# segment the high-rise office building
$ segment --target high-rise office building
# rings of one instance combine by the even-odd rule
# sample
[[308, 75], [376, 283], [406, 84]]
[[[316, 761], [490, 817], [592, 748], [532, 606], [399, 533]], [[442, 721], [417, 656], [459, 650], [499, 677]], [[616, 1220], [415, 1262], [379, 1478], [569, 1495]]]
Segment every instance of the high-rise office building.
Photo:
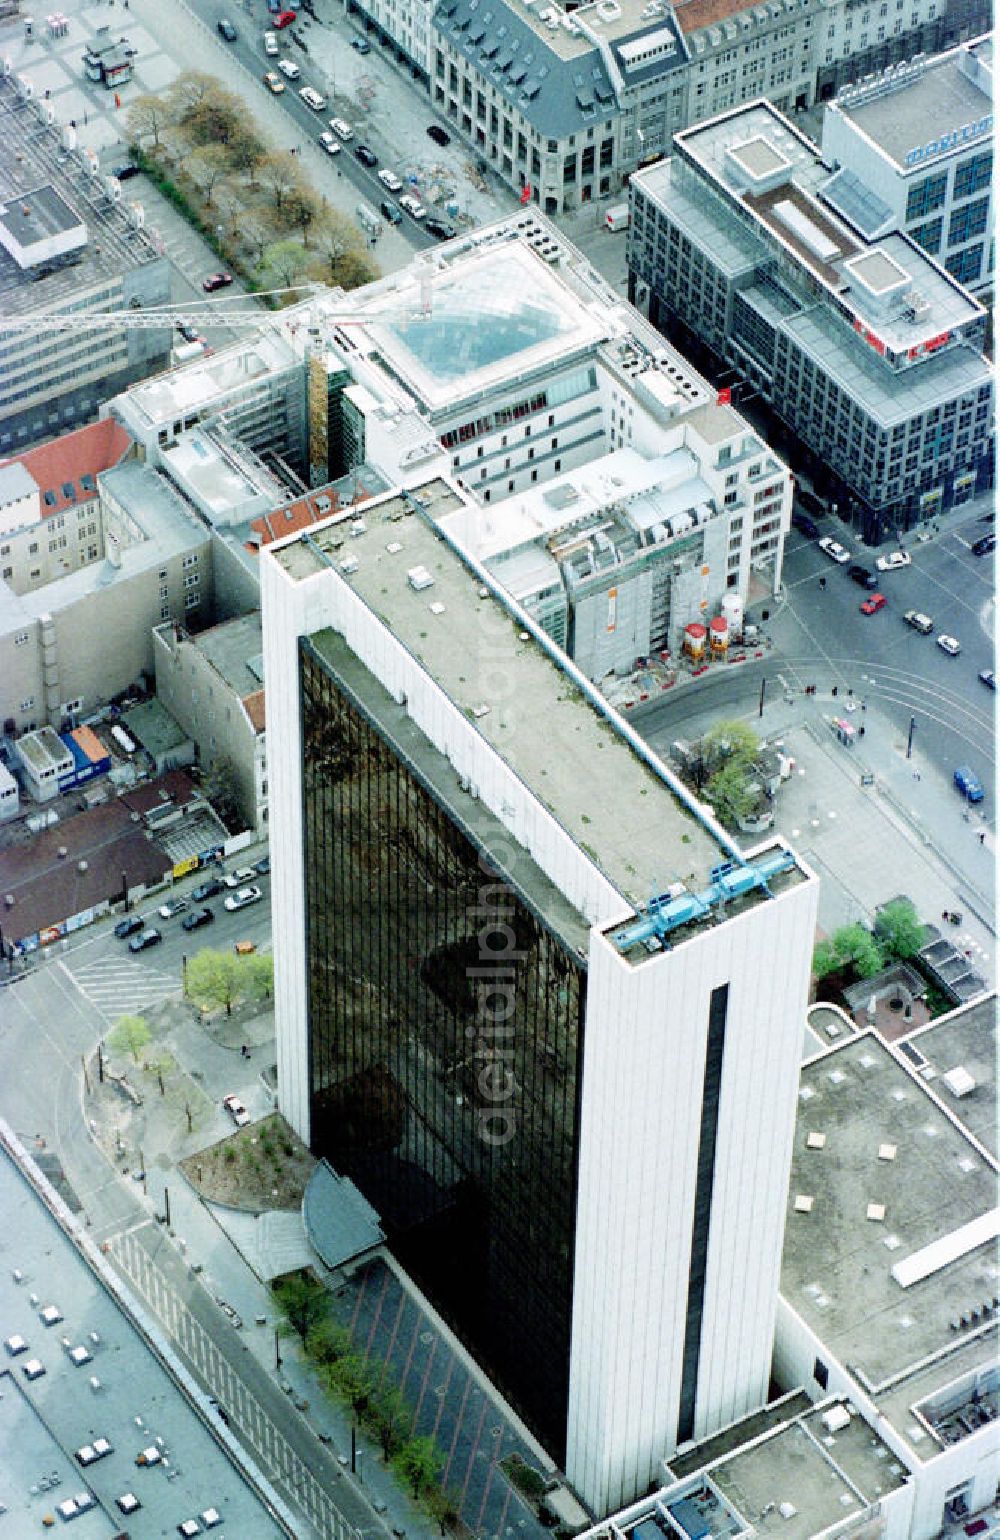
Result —
[[449, 543], [441, 522], [469, 501], [453, 481], [438, 475], [270, 546], [261, 555], [268, 722], [280, 1106], [298, 1132], [376, 1206], [390, 1245], [593, 1507], [603, 1510], [645, 1488], [664, 1453], [757, 1405], [767, 1392], [804, 1004], [815, 919], [816, 879], [779, 843], [746, 858], [547, 637], [486, 572]]

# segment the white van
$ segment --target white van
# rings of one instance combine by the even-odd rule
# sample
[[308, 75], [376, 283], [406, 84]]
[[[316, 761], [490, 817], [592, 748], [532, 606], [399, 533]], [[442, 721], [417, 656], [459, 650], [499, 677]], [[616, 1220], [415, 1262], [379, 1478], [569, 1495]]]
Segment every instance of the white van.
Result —
[[301, 73], [300, 68], [293, 60], [282, 58], [278, 60], [278, 68], [285, 77], [292, 80], [298, 79]]
[[300, 89], [299, 94], [301, 99], [313, 110], [319, 112], [325, 110], [327, 104], [326, 100], [320, 93], [310, 86], [307, 86]]
[[279, 52], [278, 41], [274, 32], [269, 31], [264, 33], [263, 40], [263, 44], [265, 55], [269, 57], [277, 57]]
[[629, 227], [629, 204], [623, 203], [609, 208], [605, 214], [605, 228], [613, 233]]
[[349, 123], [342, 119], [338, 118], [332, 118], [329, 120], [331, 128], [341, 140], [346, 141], [350, 140], [353, 136], [353, 129]]

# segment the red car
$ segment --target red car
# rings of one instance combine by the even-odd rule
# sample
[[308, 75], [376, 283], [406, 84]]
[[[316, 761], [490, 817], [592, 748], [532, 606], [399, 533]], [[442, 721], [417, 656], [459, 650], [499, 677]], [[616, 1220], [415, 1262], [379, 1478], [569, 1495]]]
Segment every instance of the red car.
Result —
[[223, 272], [219, 272], [206, 277], [203, 281], [203, 291], [210, 293], [229, 286], [234, 282], [231, 274]]
[[875, 613], [885, 606], [887, 601], [884, 595], [878, 591], [870, 595], [868, 599], [861, 603], [860, 608], [861, 612], [867, 615], [871, 615]]
[[274, 16], [272, 23], [273, 28], [277, 30], [284, 29], [296, 21], [297, 17], [295, 11], [283, 10]]

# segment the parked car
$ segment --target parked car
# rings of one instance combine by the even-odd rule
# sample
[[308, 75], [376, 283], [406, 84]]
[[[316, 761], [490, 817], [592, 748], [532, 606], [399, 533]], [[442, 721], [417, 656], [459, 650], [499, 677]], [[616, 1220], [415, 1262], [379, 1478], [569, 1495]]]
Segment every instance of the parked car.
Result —
[[416, 197], [410, 194], [402, 194], [399, 199], [400, 206], [408, 212], [414, 220], [418, 221], [424, 218], [426, 214], [426, 210], [420, 203]]
[[203, 907], [190, 912], [182, 921], [182, 928], [186, 931], [190, 932], [214, 921], [214, 913], [209, 907]]
[[233, 950], [235, 954], [240, 956], [245, 955], [250, 955], [256, 952], [256, 944], [253, 940], [245, 939], [234, 942]]
[[222, 1106], [229, 1114], [238, 1128], [248, 1125], [251, 1121], [249, 1113], [238, 1096], [233, 1093], [229, 1093], [222, 1098]]
[[279, 47], [277, 39], [273, 31], [266, 31], [263, 36], [263, 46], [265, 54], [269, 57], [277, 57], [279, 52]]
[[330, 130], [324, 130], [319, 136], [319, 142], [326, 152], [331, 155], [339, 154], [341, 150], [341, 145]]
[[115, 924], [113, 934], [118, 939], [126, 939], [144, 929], [145, 923], [140, 915], [129, 915]]
[[[223, 1298], [216, 1296], [216, 1302], [235, 1328], [241, 1329], [243, 1325], [242, 1318], [231, 1304]], [[246, 1121], [249, 1122], [249, 1116]]]
[[885, 607], [887, 602], [885, 596], [879, 592], [875, 592], [870, 595], [870, 597], [861, 603], [860, 608], [862, 614], [871, 615]]
[[371, 51], [371, 43], [366, 39], [356, 35], [351, 41], [351, 47], [360, 54], [366, 54]]
[[279, 58], [277, 65], [278, 70], [287, 78], [293, 80], [299, 78], [301, 71], [300, 66], [290, 59], [284, 58]]
[[197, 902], [202, 902], [217, 895], [224, 890], [222, 880], [214, 877], [204, 881], [192, 890], [191, 897]]
[[391, 192], [398, 192], [402, 190], [403, 186], [402, 180], [389, 168], [383, 168], [378, 173], [378, 178], [383, 185]]
[[160, 906], [158, 912], [160, 917], [165, 920], [169, 920], [188, 908], [187, 899], [175, 897], [168, 900]]
[[375, 167], [378, 163], [378, 157], [370, 147], [360, 142], [354, 149], [354, 156], [364, 165], [369, 168]]
[[949, 634], [943, 633], [937, 636], [936, 640], [938, 646], [950, 656], [955, 656], [959, 654], [961, 650], [961, 644], [957, 639]]
[[792, 516], [792, 526], [808, 538], [816, 538], [819, 534], [819, 528], [812, 518], [796, 509]]
[[235, 911], [259, 901], [263, 897], [261, 889], [257, 886], [249, 886], [227, 897], [223, 903], [227, 911]]
[[138, 175], [140, 170], [139, 166], [129, 163], [124, 163], [114, 168], [112, 174], [119, 182], [124, 182]]
[[852, 564], [849, 569], [849, 575], [852, 581], [867, 589], [873, 589], [877, 583], [877, 579], [871, 570], [861, 565]]
[[397, 225], [401, 223], [402, 217], [398, 208], [389, 200], [382, 200], [379, 205], [379, 211], [386, 220], [392, 225]]
[[850, 552], [831, 537], [827, 536], [820, 539], [818, 543], [819, 548], [831, 559], [839, 564], [844, 564], [850, 561]]
[[990, 669], [979, 670], [978, 679], [994, 692], [996, 688], [996, 683], [995, 672]]
[[933, 631], [933, 620], [924, 613], [911, 609], [904, 612], [903, 618], [907, 624], [920, 633], [926, 635]]
[[297, 18], [295, 12], [290, 10], [284, 10], [277, 13], [273, 19], [273, 25], [276, 30], [284, 29], [294, 23]]
[[437, 239], [444, 240], [449, 240], [455, 237], [456, 233], [455, 227], [439, 218], [432, 216], [426, 220], [424, 228]]
[[266, 71], [262, 77], [265, 84], [273, 94], [281, 94], [285, 91], [285, 87], [284, 83], [277, 74], [272, 71]]
[[270, 872], [270, 857], [268, 853], [254, 863], [254, 871], [259, 875], [268, 875]]
[[233, 284], [233, 276], [227, 272], [217, 272], [206, 277], [201, 284], [205, 292], [212, 293]]
[[223, 880], [226, 887], [232, 889], [237, 888], [253, 880], [255, 873], [252, 866], [238, 868], [225, 875]]
[[426, 131], [428, 136], [437, 144], [443, 148], [451, 143], [450, 136], [443, 128], [436, 124], [431, 124]]
[[353, 128], [349, 123], [340, 118], [330, 118], [329, 123], [330, 127], [339, 138], [344, 141], [349, 141], [353, 136]]
[[237, 41], [238, 37], [237, 30], [231, 21], [225, 18], [217, 20], [217, 30], [224, 40], [231, 43]]
[[881, 572], [891, 571], [910, 566], [912, 561], [910, 554], [902, 550], [898, 550], [877, 558], [876, 565], [877, 570]]
[[979, 778], [971, 768], [963, 765], [958, 767], [954, 770], [953, 779], [954, 783], [969, 803], [978, 803], [984, 800], [984, 789]]
[[133, 936], [128, 943], [130, 952], [138, 953], [162, 941], [162, 935], [160, 931], [154, 928], [146, 928], [138, 935]]
[[981, 556], [992, 553], [996, 547], [996, 535], [993, 533], [989, 533], [980, 537], [972, 543], [971, 549], [974, 555]]

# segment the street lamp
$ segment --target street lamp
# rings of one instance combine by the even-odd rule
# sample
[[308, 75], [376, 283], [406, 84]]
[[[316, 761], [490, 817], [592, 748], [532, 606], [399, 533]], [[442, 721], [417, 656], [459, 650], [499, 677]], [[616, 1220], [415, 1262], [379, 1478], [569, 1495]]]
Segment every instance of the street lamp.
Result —
[[283, 1362], [280, 1350], [280, 1328], [275, 1325], [274, 1332], [275, 1356], [275, 1367], [276, 1371], [280, 1371]]

